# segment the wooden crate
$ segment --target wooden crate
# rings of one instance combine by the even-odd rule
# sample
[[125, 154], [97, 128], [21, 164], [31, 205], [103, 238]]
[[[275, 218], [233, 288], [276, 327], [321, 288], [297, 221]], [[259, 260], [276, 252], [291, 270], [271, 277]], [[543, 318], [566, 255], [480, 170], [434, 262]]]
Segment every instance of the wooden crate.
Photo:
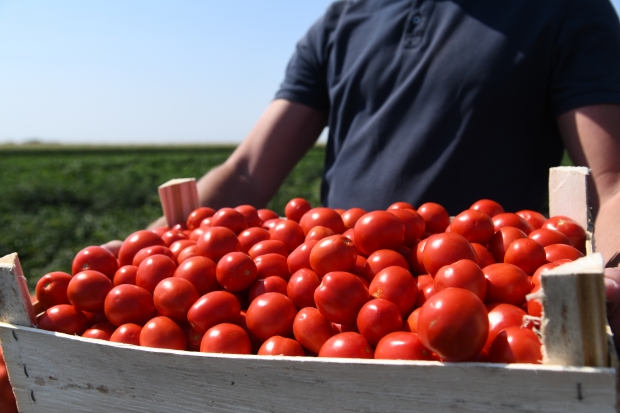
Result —
[[[601, 301], [602, 260], [594, 255], [568, 273], [544, 276], [545, 311], [552, 313], [567, 306], [562, 300], [574, 299], [570, 311], [560, 311], [557, 319], [542, 320], [549, 327], [545, 345], [546, 361], [565, 365], [513, 365], [482, 363], [455, 363], [221, 355], [143, 348], [39, 330], [32, 327], [32, 306], [19, 291], [23, 282], [16, 256], [6, 258], [0, 269], [0, 338], [13, 388], [22, 412], [245, 412], [304, 412], [308, 411], [401, 412], [618, 412], [617, 369], [613, 367], [615, 351], [605, 330], [604, 305]], [[567, 214], [552, 205], [552, 214]], [[563, 297], [554, 296], [558, 287]], [[582, 367], [588, 363], [597, 367]]]

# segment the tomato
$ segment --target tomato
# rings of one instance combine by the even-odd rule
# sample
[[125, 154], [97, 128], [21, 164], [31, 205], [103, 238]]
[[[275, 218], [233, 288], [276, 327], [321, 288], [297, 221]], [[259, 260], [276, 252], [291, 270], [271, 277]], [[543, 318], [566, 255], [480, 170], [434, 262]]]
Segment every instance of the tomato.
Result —
[[302, 228], [297, 222], [289, 220], [281, 220], [270, 232], [270, 236], [272, 240], [277, 240], [281, 241], [285, 244], [287, 251], [287, 255], [304, 242], [305, 238], [304, 230]]
[[202, 339], [204, 336], [204, 334], [201, 334], [192, 329], [188, 324], [183, 329], [185, 333], [187, 341], [187, 350], [192, 351], [199, 351]]
[[517, 363], [542, 364], [541, 342], [537, 335], [532, 330], [518, 327], [508, 327], [498, 334], [490, 347], [488, 358], [490, 362], [497, 363]]
[[336, 234], [342, 234], [346, 229], [341, 216], [337, 212], [332, 209], [324, 207], [318, 207], [312, 209], [302, 216], [299, 222], [305, 234], [307, 234], [314, 226], [324, 226], [330, 228]]
[[427, 300], [435, 294], [434, 285], [434, 280], [432, 276], [428, 274], [422, 274], [417, 277], [417, 282], [418, 292], [416, 300], [418, 307], [422, 306]]
[[321, 226], [316, 226], [310, 230], [305, 238], [304, 242], [308, 242], [309, 241], [314, 240], [318, 241], [324, 238], [335, 235], [335, 233], [329, 228]]
[[568, 262], [571, 262], [571, 260], [562, 259], [549, 263], [545, 264], [539, 267], [533, 275], [531, 281], [533, 286], [536, 285], [540, 284], [540, 278], [541, 274], [547, 270], [549, 270]]
[[177, 258], [167, 246], [152, 246], [144, 248], [137, 252], [131, 264], [137, 267], [146, 259], [154, 255], [164, 255], [170, 258], [175, 264]]
[[489, 242], [495, 231], [492, 219], [485, 213], [475, 210], [469, 209], [471, 210], [466, 210], [457, 215], [450, 224], [450, 231], [461, 235], [472, 243], [477, 243], [486, 245]]
[[250, 205], [241, 205], [234, 208], [234, 210], [240, 213], [244, 216], [248, 228], [257, 227], [261, 227], [262, 221], [259, 216], [256, 208]]
[[213, 208], [205, 207], [200, 207], [195, 210], [191, 212], [186, 221], [186, 225], [187, 229], [192, 230], [198, 228], [203, 220], [212, 216], [215, 214], [215, 210]]
[[87, 328], [89, 328], [97, 324], [108, 322], [108, 321], [105, 315], [104, 311], [94, 312], [82, 311], [82, 313], [86, 316], [87, 322]]
[[355, 245], [363, 254], [368, 255], [379, 249], [389, 249], [396, 250], [404, 243], [405, 226], [401, 220], [392, 213], [385, 211], [374, 211], [366, 214], [359, 219], [355, 225], [354, 230]]
[[246, 319], [247, 327], [254, 336], [260, 340], [264, 341], [273, 336], [279, 335], [287, 337], [292, 336], [292, 328], [294, 319], [297, 313], [297, 310], [293, 302], [285, 295], [275, 292], [269, 292], [257, 297], [250, 305], [246, 313]]
[[209, 258], [217, 263], [223, 256], [231, 252], [235, 252], [240, 251], [240, 242], [235, 233], [229, 229], [224, 227], [213, 227], [206, 230], [196, 242], [196, 252], [200, 255]]
[[526, 274], [531, 275], [541, 266], [547, 263], [544, 247], [541, 244], [534, 240], [529, 238], [521, 238], [512, 242], [505, 253], [504, 262], [515, 265], [522, 269]]
[[288, 282], [286, 294], [291, 299], [298, 309], [301, 309], [307, 307], [316, 307], [314, 299], [314, 293], [321, 283], [320, 277], [313, 271], [309, 269], [303, 268], [294, 273]]
[[428, 238], [418, 241], [412, 248], [408, 261], [412, 274], [418, 275], [427, 273], [423, 263], [423, 252]]
[[420, 360], [431, 361], [435, 360], [431, 351], [424, 347], [420, 339], [418, 334], [409, 332], [393, 332], [383, 337], [376, 346], [374, 358], [379, 359], [406, 360]]
[[258, 279], [263, 279], [272, 276], [277, 276], [281, 278], [285, 281], [289, 280], [291, 275], [287, 263], [287, 258], [279, 254], [272, 253], [259, 256], [254, 260], [257, 268]]
[[361, 335], [367, 340], [370, 345], [374, 347], [387, 334], [400, 330], [403, 323], [399, 308], [393, 303], [385, 299], [377, 298], [366, 303], [360, 310], [357, 317], [357, 326]]
[[486, 214], [493, 219], [494, 216], [505, 212], [503, 208], [500, 204], [495, 201], [488, 199], [482, 199], [478, 201], [471, 205], [469, 209], [476, 210], [482, 212]]
[[425, 228], [426, 232], [431, 234], [444, 232], [450, 223], [450, 216], [446, 209], [442, 205], [431, 202], [421, 204], [417, 210], [419, 215], [421, 215], [425, 222]]
[[279, 215], [275, 212], [271, 210], [267, 209], [258, 209], [257, 212], [259, 216], [259, 217], [263, 223], [271, 219], [279, 219]]
[[119, 268], [116, 272], [114, 276], [113, 281], [114, 287], [122, 284], [131, 284], [135, 285], [136, 281], [137, 267], [133, 265], [127, 265]]
[[169, 318], [164, 316], [159, 316], [150, 320], [145, 324], [140, 333], [140, 346], [158, 348], [177, 350], [187, 350], [187, 340], [185, 334], [179, 325]]
[[360, 208], [355, 207], [348, 210], [344, 212], [341, 216], [344, 224], [347, 229], [353, 229], [356, 223], [361, 217], [368, 212]]
[[139, 339], [142, 327], [136, 324], [131, 323], [127, 323], [120, 326], [115, 330], [111, 336], [109, 341], [127, 344], [136, 345], [136, 346], [140, 345]]
[[[542, 317], [542, 303], [537, 299], [533, 298], [527, 301], [527, 308], [529, 316], [538, 317]], [[532, 294], [538, 293], [541, 288], [540, 284], [533, 286], [531, 293]]]
[[262, 255], [273, 253], [279, 254], [285, 257], [289, 255], [286, 245], [282, 241], [276, 240], [264, 240], [266, 241], [261, 241], [252, 246], [248, 252], [249, 256], [254, 259]]
[[424, 346], [438, 354], [441, 359], [447, 361], [462, 361], [469, 360], [476, 356], [483, 348], [488, 335], [489, 323], [487, 311], [482, 301], [472, 292], [459, 288], [449, 288], [435, 294], [425, 302], [420, 312], [418, 320], [418, 333]]
[[304, 214], [312, 209], [310, 203], [306, 200], [302, 198], [292, 198], [286, 205], [284, 211], [285, 216], [290, 220], [294, 221], [298, 223], [301, 219]]
[[300, 310], [295, 317], [293, 324], [293, 332], [296, 340], [305, 348], [314, 354], [318, 354], [323, 344], [335, 334], [332, 324], [327, 320], [323, 316], [316, 308], [311, 307], [307, 307]]
[[71, 305], [65, 304], [60, 304], [49, 308], [41, 315], [38, 321], [38, 328], [45, 330], [58, 332], [73, 335], [82, 335], [87, 327], [87, 321], [86, 317], [82, 312]]
[[161, 235], [162, 239], [167, 246], [171, 246], [174, 242], [181, 240], [188, 240], [189, 238], [188, 233], [187, 235], [184, 231], [174, 230], [170, 230]]
[[160, 245], [165, 246], [165, 242], [156, 234], [147, 230], [139, 230], [128, 236], [123, 243], [119, 251], [118, 260], [118, 265], [121, 266], [132, 264], [135, 254], [143, 248], [155, 245]]
[[391, 266], [379, 271], [370, 284], [369, 289], [369, 294], [375, 298], [387, 300], [395, 304], [400, 313], [401, 317], [406, 317], [413, 309], [415, 305], [418, 291], [417, 280], [413, 277], [409, 271], [399, 266]]
[[368, 260], [361, 255], [358, 255], [356, 259], [355, 265], [351, 272], [366, 280], [369, 284], [374, 278], [375, 274], [368, 264]]
[[105, 298], [110, 290], [114, 287], [108, 276], [97, 271], [87, 270], [79, 273], [72, 278], [67, 287], [67, 295], [71, 304], [79, 310], [93, 312], [99, 312], [103, 310]]
[[248, 298], [251, 303], [256, 297], [269, 292], [276, 292], [287, 296], [287, 282], [279, 276], [271, 276], [263, 279], [257, 279], [252, 285], [249, 290], [248, 294]]
[[451, 287], [466, 289], [474, 293], [481, 301], [485, 301], [487, 286], [487, 282], [483, 272], [475, 262], [470, 260], [464, 259], [440, 268], [434, 278], [434, 290], [436, 293]]
[[243, 214], [236, 210], [232, 208], [225, 207], [218, 210], [211, 218], [211, 223], [212, 227], [224, 227], [229, 229], [237, 235], [241, 233], [244, 230], [248, 228], [248, 224]]
[[571, 241], [565, 235], [558, 231], [546, 228], [542, 228], [532, 231], [528, 236], [529, 238], [537, 241], [544, 247], [555, 244], [563, 244], [572, 246]]
[[472, 243], [472, 246], [476, 252], [478, 265], [482, 268], [495, 263], [495, 260], [493, 256], [489, 251], [489, 250], [482, 245], [477, 243]]
[[536, 211], [530, 210], [522, 210], [515, 213], [520, 216], [526, 220], [534, 230], [541, 228], [544, 223], [547, 219], [544, 215]]
[[110, 322], [116, 326], [120, 326], [127, 323], [142, 325], [156, 314], [156, 309], [154, 305], [152, 295], [145, 289], [135, 285], [124, 284], [115, 287], [111, 290], [106, 297], [104, 304], [104, 311], [107, 318]]
[[156, 286], [160, 281], [173, 276], [177, 268], [176, 264], [172, 259], [165, 255], [154, 255], [144, 260], [138, 267], [136, 278], [136, 285], [145, 289], [152, 294]]
[[498, 334], [504, 329], [508, 327], [522, 327], [524, 320], [522, 318], [528, 314], [520, 308], [510, 304], [502, 303], [498, 304], [488, 305], [489, 331], [488, 337], [484, 348], [487, 352], [492, 343]]
[[360, 308], [371, 298], [367, 289], [359, 278], [353, 274], [346, 272], [332, 272], [325, 275], [322, 280], [321, 284], [316, 290], [314, 294], [314, 298], [318, 309], [325, 318], [332, 322], [340, 324], [354, 324]]
[[201, 238], [208, 228], [211, 228], [210, 224], [209, 226], [202, 226], [193, 230], [192, 231], [189, 236], [189, 240], [191, 240], [195, 242], [197, 242], [199, 238]]
[[105, 323], [100, 323], [92, 326], [87, 329], [82, 335], [82, 337], [102, 340], [109, 341], [116, 328], [115, 326], [108, 322], [103, 322]]
[[373, 275], [373, 277], [368, 281], [372, 281], [377, 274], [384, 269], [393, 266], [397, 266], [409, 271], [409, 266], [407, 261], [400, 253], [390, 250], [382, 249], [374, 252], [368, 256], [367, 261], [368, 266]]
[[118, 262], [115, 256], [108, 250], [99, 246], [91, 246], [83, 249], [77, 253], [73, 260], [72, 267], [72, 274], [75, 275], [84, 270], [93, 270], [105, 274], [111, 281], [118, 268]]
[[244, 231], [239, 234], [238, 237], [240, 245], [240, 251], [248, 254], [251, 247], [261, 241], [269, 240], [271, 236], [269, 232], [263, 228], [257, 227], [251, 227]]
[[517, 228], [524, 232], [527, 236], [533, 229], [529, 223], [523, 218], [516, 214], [512, 213], [504, 213], [502, 214], [497, 214], [492, 218], [495, 231], [507, 226]]
[[251, 354], [251, 344], [249, 336], [243, 328], [237, 325], [230, 323], [221, 323], [210, 328], [203, 336], [200, 346], [200, 352], [228, 354]]
[[388, 211], [398, 217], [402, 221], [405, 226], [404, 240], [403, 244], [406, 246], [413, 246], [418, 239], [422, 238], [425, 231], [425, 222], [421, 215], [412, 209], [388, 209]]
[[263, 222], [262, 227], [264, 229], [270, 232], [278, 223], [282, 221], [283, 220], [279, 218], [275, 218]]
[[309, 259], [312, 249], [319, 241], [307, 241], [299, 246], [292, 252], [288, 255], [287, 260], [287, 265], [291, 274], [303, 268], [311, 268]]
[[409, 332], [416, 333], [417, 335], [418, 330], [417, 325], [418, 327], [418, 322], [419, 314], [421, 310], [422, 307], [418, 307], [410, 314], [406, 321], [406, 323], [404, 326], [404, 330]]
[[35, 288], [36, 298], [45, 310], [59, 304], [70, 304], [67, 294], [67, 288], [72, 276], [64, 272], [56, 271], [43, 275], [38, 281]]
[[296, 341], [292, 339], [279, 336], [273, 336], [263, 343], [258, 352], [258, 355], [277, 356], [305, 356], [305, 353], [301, 345]]
[[483, 271], [487, 280], [487, 290], [486, 301], [490, 303], [505, 303], [512, 304], [518, 307], [522, 306], [525, 302], [525, 296], [530, 293], [531, 287], [531, 283], [530, 279], [524, 271], [515, 265], [506, 263], [497, 263], [484, 268]]
[[504, 261], [505, 252], [511, 243], [517, 239], [523, 238], [527, 238], [527, 236], [524, 232], [517, 228], [511, 227], [504, 227], [495, 232], [488, 245], [488, 250], [493, 256], [496, 262], [500, 263]]
[[226, 290], [236, 292], [246, 289], [256, 281], [258, 274], [256, 265], [250, 256], [241, 252], [232, 252], [222, 257], [223, 258], [217, 263], [216, 270], [216, 275], [218, 283], [223, 286]]
[[355, 265], [357, 255], [355, 247], [352, 241], [343, 235], [337, 234], [320, 240], [311, 250], [309, 258], [310, 265], [313, 271], [320, 277], [322, 277], [329, 272], [336, 271], [350, 271]]
[[584, 256], [579, 250], [571, 246], [562, 244], [554, 244], [543, 247], [546, 255], [546, 260], [549, 262], [554, 262], [563, 259], [567, 259], [573, 261], [580, 258]]
[[159, 314], [170, 318], [176, 321], [182, 322], [186, 321], [187, 313], [191, 307], [200, 297], [198, 292], [192, 283], [185, 279], [177, 277], [173, 277], [162, 280], [155, 288], [153, 295], [154, 304]]
[[550, 218], [543, 224], [543, 228], [546, 228], [559, 231], [568, 237], [573, 247], [577, 248], [580, 252], [585, 253], [585, 249], [586, 231], [575, 221], [570, 218], [563, 216], [555, 216]]
[[393, 210], [404, 209], [411, 210], [415, 211], [415, 210], [414, 206], [406, 202], [402, 201], [398, 201], [388, 206], [387, 210]]
[[223, 291], [214, 291], [204, 295], [197, 301], [192, 306], [188, 312], [187, 317], [191, 327], [197, 332], [202, 334], [215, 325], [223, 323], [234, 323], [238, 317], [241, 310], [240, 304], [237, 298], [229, 292]]
[[0, 410], [4, 413], [18, 413], [16, 401], [9, 379], [8, 374], [2, 352], [2, 350], [0, 347]]
[[477, 257], [475, 251], [469, 242], [463, 236], [453, 233], [443, 233], [430, 236], [425, 244], [423, 254], [423, 260], [424, 266], [430, 275], [434, 277], [437, 271], [442, 267], [453, 263], [462, 259], [467, 259], [475, 262]]
[[186, 279], [192, 283], [200, 296], [216, 290], [220, 288], [216, 275], [216, 264], [211, 259], [200, 256], [191, 257], [181, 263], [178, 267], [173, 275], [175, 277]]
[[317, 357], [347, 358], [355, 358], [370, 359], [374, 358], [374, 351], [365, 338], [360, 334], [353, 332], [344, 332], [333, 336], [326, 341], [321, 348]]

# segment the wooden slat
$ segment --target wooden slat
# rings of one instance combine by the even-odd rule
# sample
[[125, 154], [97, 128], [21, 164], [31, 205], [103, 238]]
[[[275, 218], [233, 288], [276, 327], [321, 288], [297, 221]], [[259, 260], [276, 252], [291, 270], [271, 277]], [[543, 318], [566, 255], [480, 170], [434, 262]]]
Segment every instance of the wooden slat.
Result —
[[32, 326], [36, 325], [36, 316], [31, 302], [26, 280], [23, 274], [17, 253], [13, 253], [0, 258], [0, 321], [13, 324], [25, 326]]
[[168, 226], [172, 227], [177, 224], [185, 224], [189, 214], [199, 207], [199, 200], [195, 178], [180, 178], [173, 179], [159, 186], [158, 191], [164, 215], [166, 219]]
[[0, 334], [9, 368], [10, 377], [22, 412], [65, 413], [69, 411], [90, 412], [100, 411], [165, 412], [328, 412], [339, 411], [362, 412], [541, 412], [615, 412], [615, 370], [606, 368], [581, 368], [549, 366], [420, 362], [215, 355], [141, 348], [75, 337], [0, 323]]
[[576, 221], [585, 229], [591, 231], [592, 227], [588, 203], [588, 183], [589, 169], [585, 167], [556, 167], [550, 168], [549, 183], [549, 210], [550, 216], [554, 216], [561, 215], [566, 216]]

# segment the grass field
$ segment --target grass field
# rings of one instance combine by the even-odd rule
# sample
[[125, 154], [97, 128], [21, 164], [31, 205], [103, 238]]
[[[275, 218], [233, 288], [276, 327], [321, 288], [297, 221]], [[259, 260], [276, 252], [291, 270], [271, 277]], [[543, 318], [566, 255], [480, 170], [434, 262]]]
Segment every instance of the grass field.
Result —
[[[206, 171], [223, 162], [233, 150], [234, 146], [154, 147], [86, 147], [33, 145], [29, 146], [0, 146], [1, 171], [0, 178], [0, 256], [17, 251], [31, 290], [41, 276], [51, 271], [69, 272], [74, 255], [85, 246], [97, 245], [112, 239], [125, 239], [130, 233], [143, 228], [162, 214], [156, 187], [172, 178], [202, 176]], [[294, 169], [268, 207], [281, 214], [288, 199], [299, 196], [304, 197], [314, 205], [319, 206], [319, 191], [325, 147], [317, 146]]]

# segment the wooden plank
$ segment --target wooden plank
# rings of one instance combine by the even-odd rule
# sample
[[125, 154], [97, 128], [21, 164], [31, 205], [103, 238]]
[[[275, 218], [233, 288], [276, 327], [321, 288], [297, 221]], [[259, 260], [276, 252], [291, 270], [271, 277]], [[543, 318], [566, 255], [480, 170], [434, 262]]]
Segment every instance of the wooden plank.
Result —
[[0, 335], [20, 410], [25, 413], [78, 411], [83, 412], [107, 411], [158, 412], [328, 412], [339, 411], [362, 412], [549, 412], [616, 412], [615, 370], [606, 368], [581, 368], [552, 366], [422, 362], [219, 355], [141, 348], [9, 325], [0, 323]]
[[2, 322], [25, 326], [32, 326], [36, 325], [36, 316], [31, 301], [27, 285], [26, 278], [24, 277], [17, 253], [13, 253], [0, 258], [0, 321]]
[[177, 178], [169, 181], [159, 186], [158, 191], [164, 215], [166, 219], [168, 226], [172, 228], [175, 224], [185, 224], [188, 215], [200, 206], [195, 178]]
[[592, 228], [591, 217], [588, 204], [588, 185], [589, 169], [585, 167], [556, 167], [550, 168], [549, 183], [549, 212], [550, 216], [554, 216], [561, 215], [566, 216], [576, 221], [585, 229], [591, 232]]

